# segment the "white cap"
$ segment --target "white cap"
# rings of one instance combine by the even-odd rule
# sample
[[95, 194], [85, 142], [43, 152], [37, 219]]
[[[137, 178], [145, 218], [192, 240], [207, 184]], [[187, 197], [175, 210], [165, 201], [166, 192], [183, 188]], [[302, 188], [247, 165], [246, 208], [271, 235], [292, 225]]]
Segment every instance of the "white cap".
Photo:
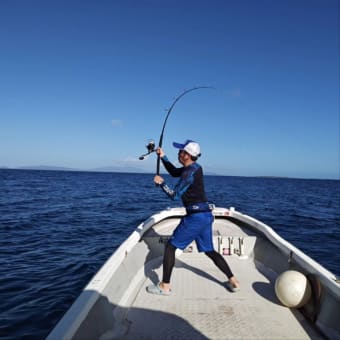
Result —
[[174, 147], [185, 151], [192, 156], [196, 157], [200, 157], [201, 153], [200, 152], [200, 148], [199, 144], [191, 140], [186, 140], [186, 142], [182, 144], [180, 143], [173, 142], [173, 145]]

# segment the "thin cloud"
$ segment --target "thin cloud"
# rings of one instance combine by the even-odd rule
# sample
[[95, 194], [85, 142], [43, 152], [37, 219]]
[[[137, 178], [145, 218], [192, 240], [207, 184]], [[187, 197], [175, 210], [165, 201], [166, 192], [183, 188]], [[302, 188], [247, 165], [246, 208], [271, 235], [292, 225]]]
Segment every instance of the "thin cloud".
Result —
[[141, 161], [137, 158], [139, 157], [128, 157], [124, 159], [123, 162], [126, 163], [130, 163], [139, 162]]
[[118, 119], [112, 119], [111, 121], [111, 125], [114, 127], [118, 127], [122, 126], [122, 121]]

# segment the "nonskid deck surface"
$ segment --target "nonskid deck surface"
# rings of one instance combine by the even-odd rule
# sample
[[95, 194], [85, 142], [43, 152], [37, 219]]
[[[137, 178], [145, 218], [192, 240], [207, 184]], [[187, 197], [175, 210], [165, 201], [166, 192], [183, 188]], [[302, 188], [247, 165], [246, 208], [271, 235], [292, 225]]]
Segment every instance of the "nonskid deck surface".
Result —
[[[172, 278], [172, 293], [170, 297], [153, 295], [146, 292], [146, 287], [154, 282], [147, 278], [126, 315], [126, 321], [127, 327], [124, 338], [129, 339], [267, 339], [316, 339], [321, 338], [299, 312], [291, 310], [279, 304], [274, 291], [275, 275], [267, 270], [255, 265], [252, 259], [241, 260], [236, 257], [227, 257], [228, 262], [241, 283], [241, 291], [234, 293], [229, 292], [224, 285], [226, 278], [204, 254], [183, 254], [177, 259]], [[155, 271], [161, 279], [161, 267]]]

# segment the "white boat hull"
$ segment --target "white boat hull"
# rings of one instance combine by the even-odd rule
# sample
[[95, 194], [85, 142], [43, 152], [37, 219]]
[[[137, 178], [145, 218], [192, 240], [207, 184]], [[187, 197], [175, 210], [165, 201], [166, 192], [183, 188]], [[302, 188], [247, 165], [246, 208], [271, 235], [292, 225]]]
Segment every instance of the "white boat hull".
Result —
[[[212, 339], [233, 339], [237, 338], [268, 339], [279, 338], [296, 339], [323, 338], [340, 339], [340, 292], [339, 285], [334, 275], [277, 234], [268, 226], [253, 218], [231, 209], [214, 208], [214, 248], [224, 255], [241, 284], [241, 291], [237, 293], [229, 293], [224, 286], [225, 277], [204, 254], [198, 253], [194, 242], [177, 258], [172, 278], [172, 295], [168, 297], [149, 295], [144, 287], [161, 279], [162, 271], [161, 267], [164, 245], [185, 212], [184, 208], [172, 208], [154, 215], [139, 225], [126, 241], [119, 247], [92, 279], [72, 306], [49, 335], [47, 339], [133, 339], [138, 338], [157, 339], [161, 338]], [[308, 304], [299, 310], [283, 307], [275, 295], [274, 286], [277, 275], [289, 269], [298, 270], [307, 276], [311, 283], [313, 295]], [[233, 237], [233, 249], [230, 255], [230, 241]]]

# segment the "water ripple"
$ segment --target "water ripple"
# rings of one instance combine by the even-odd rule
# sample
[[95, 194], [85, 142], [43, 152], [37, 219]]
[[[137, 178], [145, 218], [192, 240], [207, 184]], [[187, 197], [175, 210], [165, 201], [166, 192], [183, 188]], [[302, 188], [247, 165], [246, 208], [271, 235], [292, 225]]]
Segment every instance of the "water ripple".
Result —
[[[150, 215], [169, 206], [177, 206], [178, 202], [169, 201], [161, 191], [153, 185], [151, 175], [72, 172], [0, 170], [3, 186], [0, 197], [0, 299], [2, 306], [0, 313], [0, 339], [41, 339], [45, 337], [109, 256], [136, 227]], [[209, 176], [205, 178], [208, 198], [219, 206], [232, 206], [269, 224], [281, 235], [336, 274], [340, 274], [339, 262], [337, 258], [339, 233], [339, 208], [340, 192], [339, 181], [323, 181]]]

